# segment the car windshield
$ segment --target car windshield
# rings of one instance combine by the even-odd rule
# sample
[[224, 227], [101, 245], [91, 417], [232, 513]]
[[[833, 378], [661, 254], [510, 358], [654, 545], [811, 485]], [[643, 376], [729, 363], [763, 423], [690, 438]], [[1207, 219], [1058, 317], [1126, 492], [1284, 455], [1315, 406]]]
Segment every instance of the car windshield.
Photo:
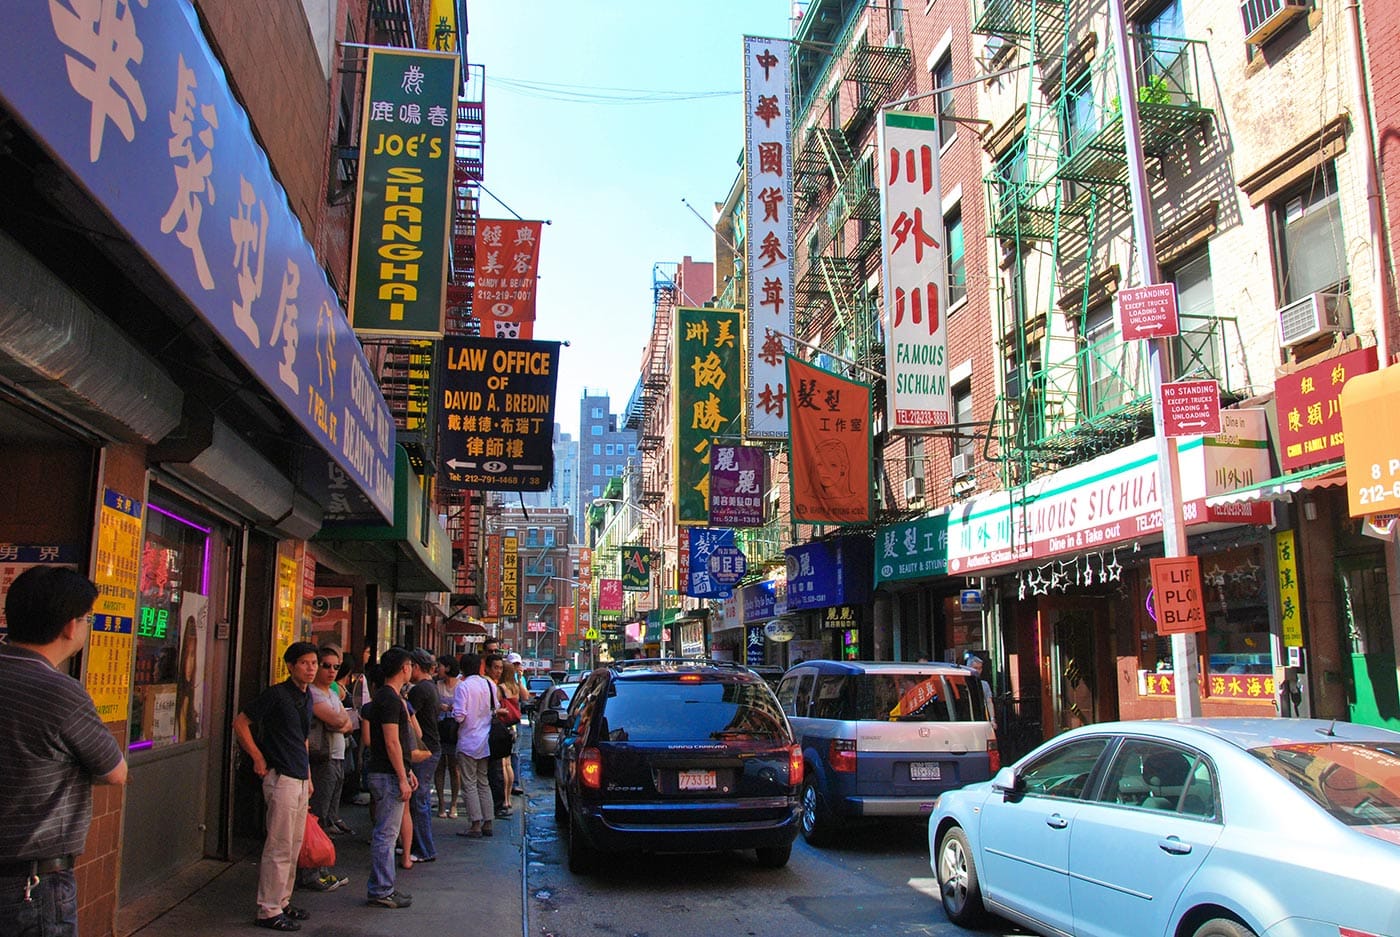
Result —
[[1386, 742], [1337, 742], [1301, 743], [1255, 748], [1251, 753], [1291, 782], [1336, 818], [1351, 826], [1364, 826], [1400, 823], [1400, 747]]
[[[845, 719], [899, 721], [948, 721], [963, 722], [988, 720], [987, 711], [980, 681], [962, 673], [869, 673], [846, 677], [840, 691]], [[830, 693], [830, 688], [824, 688], [822, 694]]]
[[742, 739], [784, 740], [788, 735], [787, 723], [769, 689], [763, 683], [710, 680], [695, 682], [625, 680], [614, 683], [603, 712], [605, 736], [611, 741], [660, 742]]

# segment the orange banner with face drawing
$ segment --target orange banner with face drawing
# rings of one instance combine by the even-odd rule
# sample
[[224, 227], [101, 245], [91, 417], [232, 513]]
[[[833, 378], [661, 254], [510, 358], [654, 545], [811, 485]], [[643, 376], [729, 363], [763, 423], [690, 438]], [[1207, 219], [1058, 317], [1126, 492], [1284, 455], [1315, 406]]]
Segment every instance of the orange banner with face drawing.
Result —
[[788, 355], [785, 362], [789, 393], [789, 427], [792, 455], [792, 519], [796, 522], [821, 523], [869, 523], [872, 518], [871, 478], [872, 440], [870, 432], [871, 386], [853, 381]]

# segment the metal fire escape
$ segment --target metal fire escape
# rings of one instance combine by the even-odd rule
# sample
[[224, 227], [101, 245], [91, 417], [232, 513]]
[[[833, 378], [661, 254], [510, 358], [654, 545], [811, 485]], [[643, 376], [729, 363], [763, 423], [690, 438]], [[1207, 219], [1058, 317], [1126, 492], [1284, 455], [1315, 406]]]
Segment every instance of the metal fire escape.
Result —
[[[1019, 101], [1011, 138], [996, 156], [994, 171], [984, 180], [989, 208], [988, 235], [998, 240], [1005, 276], [998, 283], [998, 335], [1007, 365], [994, 428], [1001, 450], [1008, 453], [1003, 484], [1021, 484], [1041, 473], [1075, 464], [1152, 435], [1152, 411], [1143, 344], [1123, 342], [1112, 326], [1111, 299], [1119, 284], [1111, 247], [1128, 227], [1127, 160], [1115, 60], [1120, 51], [1102, 43], [1105, 11], [1098, 0], [975, 0], [973, 32], [997, 39], [997, 50], [1014, 44], [1034, 66], [1015, 78]], [[1207, 64], [1203, 44], [1186, 38], [1137, 35], [1139, 65], [1136, 77], [1144, 153], [1158, 167], [1183, 155], [1187, 135], [1199, 130], [1202, 146], [1210, 133], [1211, 111], [1202, 104], [1200, 69]], [[1215, 317], [1183, 318], [1176, 375], [1219, 377], [1226, 403], [1236, 398], [1227, 376], [1226, 321]]]
[[669, 398], [672, 331], [678, 296], [678, 265], [674, 263], [655, 263], [653, 269], [654, 318], [641, 380], [637, 424], [627, 426], [639, 430], [638, 450], [642, 457], [642, 486], [639, 501], [646, 506], [654, 506], [664, 499], [666, 487], [659, 456], [665, 441], [664, 433], [666, 424], [665, 403]]

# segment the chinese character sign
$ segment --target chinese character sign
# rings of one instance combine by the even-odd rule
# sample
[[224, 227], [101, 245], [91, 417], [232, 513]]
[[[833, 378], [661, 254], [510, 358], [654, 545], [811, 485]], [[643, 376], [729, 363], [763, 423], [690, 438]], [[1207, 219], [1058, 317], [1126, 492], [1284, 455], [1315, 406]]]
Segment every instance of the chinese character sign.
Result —
[[633, 545], [625, 545], [620, 548], [619, 558], [622, 587], [625, 591], [645, 592], [650, 589], [652, 554], [648, 547]]
[[682, 592], [696, 598], [722, 598], [730, 595], [735, 585], [747, 572], [747, 558], [735, 544], [734, 529], [697, 527], [688, 529], [688, 547], [684, 567], [688, 573]]
[[7, 4], [6, 28], [0, 32], [0, 102], [80, 184], [132, 245], [142, 253], [275, 400], [369, 499], [380, 518], [393, 520], [395, 424], [323, 268], [205, 38], [193, 4], [79, 3]]
[[475, 276], [472, 309], [481, 324], [481, 335], [485, 337], [531, 339], [533, 335], [536, 306], [536, 282], [542, 221], [528, 221], [481, 219], [476, 223], [475, 246]]
[[709, 524], [718, 527], [755, 527], [764, 524], [764, 508], [763, 499], [766, 489], [766, 451], [760, 446], [744, 446], [715, 441], [711, 448]]
[[577, 596], [578, 627], [580, 632], [587, 632], [593, 625], [592, 609], [593, 588], [592, 569], [592, 555], [593, 551], [589, 548], [580, 548], [578, 555], [579, 582]]
[[945, 313], [944, 231], [939, 176], [939, 137], [936, 117], [888, 111], [881, 113], [880, 148], [882, 249], [889, 428], [893, 430], [926, 430], [951, 424], [951, 397], [948, 384]]
[[745, 204], [747, 220], [746, 257], [749, 381], [745, 393], [746, 435], [752, 438], [783, 438], [787, 431], [787, 392], [783, 361], [783, 336], [793, 335], [793, 275], [790, 43], [784, 40], [745, 36], [744, 43], [746, 174]]
[[1295, 532], [1290, 530], [1274, 533], [1277, 564], [1277, 585], [1279, 597], [1281, 642], [1286, 647], [1299, 647], [1303, 645], [1302, 619], [1303, 613], [1301, 602]]
[[863, 523], [871, 521], [871, 481], [872, 441], [870, 433], [871, 395], [869, 386], [812, 366], [791, 355], [787, 356], [787, 382], [792, 391], [789, 424], [791, 447], [792, 518], [794, 522], [821, 523]]
[[603, 578], [599, 580], [598, 609], [600, 613], [620, 613], [623, 606], [623, 585], [620, 579]]
[[876, 585], [888, 581], [919, 579], [947, 574], [949, 517], [946, 512], [930, 517], [923, 517], [912, 521], [878, 528], [875, 543], [874, 580]]
[[440, 338], [444, 333], [454, 153], [455, 108], [460, 60], [456, 54], [376, 48], [369, 49], [361, 138], [357, 221], [350, 282], [350, 319], [357, 333]]
[[442, 341], [441, 404], [439, 411], [438, 484], [444, 488], [505, 491], [546, 491], [553, 482], [553, 421], [560, 343], [450, 336]]
[[483, 620], [492, 623], [499, 621], [501, 614], [502, 587], [501, 582], [501, 534], [492, 534], [486, 535], [486, 549], [485, 572], [487, 596], [482, 616]]
[[1345, 454], [1342, 415], [1340, 398], [1343, 387], [1354, 376], [1373, 371], [1377, 369], [1377, 353], [1375, 345], [1331, 358], [1277, 378], [1275, 385], [1281, 469], [1287, 471], [1344, 458]]
[[717, 436], [736, 437], [741, 434], [742, 382], [741, 336], [742, 314], [735, 310], [678, 308], [676, 312], [676, 351], [674, 372], [676, 445], [674, 452], [674, 472], [679, 523], [683, 525], [708, 524], [710, 508], [710, 475], [712, 439]]
[[502, 541], [502, 566], [501, 571], [502, 593], [501, 615], [507, 619], [518, 617], [519, 564], [518, 559], [518, 536], [503, 536]]
[[459, 51], [457, 18], [455, 0], [429, 0], [429, 25], [428, 48], [440, 52], [455, 52]]

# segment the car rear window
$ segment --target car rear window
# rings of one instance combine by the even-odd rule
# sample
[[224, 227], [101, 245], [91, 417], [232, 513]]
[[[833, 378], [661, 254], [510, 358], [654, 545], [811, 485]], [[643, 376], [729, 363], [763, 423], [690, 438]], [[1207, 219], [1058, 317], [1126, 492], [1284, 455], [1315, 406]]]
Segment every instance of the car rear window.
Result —
[[1287, 779], [1340, 821], [1353, 826], [1400, 824], [1400, 746], [1377, 742], [1350, 742], [1301, 743], [1252, 749], [1252, 754]]
[[654, 742], [700, 741], [732, 739], [786, 740], [788, 734], [787, 723], [769, 689], [762, 683], [705, 680], [697, 682], [623, 680], [615, 682], [604, 707], [602, 729], [609, 741]]
[[930, 674], [869, 673], [843, 677], [835, 681], [822, 680], [813, 700], [814, 715], [852, 720], [911, 721], [918, 722], [985, 722], [989, 718], [980, 681], [962, 673]]

